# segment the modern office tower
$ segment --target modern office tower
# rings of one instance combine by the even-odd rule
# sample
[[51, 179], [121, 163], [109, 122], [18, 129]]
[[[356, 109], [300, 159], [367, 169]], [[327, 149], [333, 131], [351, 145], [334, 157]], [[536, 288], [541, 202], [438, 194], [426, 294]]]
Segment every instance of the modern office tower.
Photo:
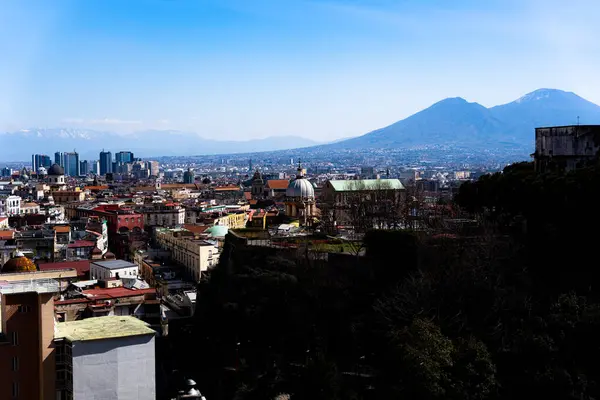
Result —
[[89, 163], [87, 160], [83, 160], [81, 161], [80, 162], [80, 171], [79, 171], [81, 176], [85, 176], [89, 174]]
[[64, 152], [63, 155], [64, 163], [63, 167], [65, 170], [65, 174], [69, 176], [76, 177], [80, 175], [79, 156], [77, 152]]
[[146, 161], [147, 167], [150, 171], [150, 175], [156, 177], [158, 177], [159, 173], [159, 162], [157, 161]]
[[107, 151], [108, 152], [102, 151], [99, 156], [100, 170], [100, 175], [105, 175], [108, 173], [112, 173], [112, 156], [111, 152]]
[[100, 171], [100, 164], [98, 160], [95, 160], [91, 162], [90, 169], [93, 174], [99, 175]]
[[10, 177], [12, 174], [12, 170], [10, 168], [6, 167], [5, 167], [0, 170], [0, 175], [3, 177]]
[[32, 171], [37, 173], [40, 167], [49, 168], [51, 165], [51, 161], [49, 155], [35, 154], [33, 155], [32, 156]]
[[55, 152], [55, 163], [63, 167], [63, 168], [65, 167], [64, 156], [62, 152]]
[[120, 151], [122, 152], [115, 153], [115, 161], [117, 165], [121, 164], [130, 163], [134, 161], [134, 155], [132, 152], [126, 151]]

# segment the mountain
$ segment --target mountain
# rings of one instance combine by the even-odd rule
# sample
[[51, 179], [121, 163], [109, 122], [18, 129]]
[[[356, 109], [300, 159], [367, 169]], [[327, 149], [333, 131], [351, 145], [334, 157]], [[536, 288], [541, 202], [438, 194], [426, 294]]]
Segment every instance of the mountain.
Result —
[[55, 151], [77, 151], [82, 159], [97, 159], [99, 152], [103, 149], [114, 152], [125, 150], [132, 151], [135, 155], [140, 157], [208, 154], [226, 154], [281, 150], [298, 147], [313, 146], [320, 143], [304, 138], [292, 136], [281, 136], [245, 141], [220, 141], [203, 138], [193, 133], [170, 130], [149, 130], [125, 135], [109, 132], [81, 129], [51, 128], [41, 128], [37, 129], [25, 129], [14, 132], [0, 133], [0, 160], [29, 160], [32, 154], [48, 154], [52, 158]]
[[393, 124], [358, 137], [330, 144], [324, 146], [342, 149], [397, 147], [417, 147], [427, 145], [455, 145], [470, 148], [479, 148], [493, 146], [517, 146], [531, 149], [534, 145], [534, 128], [543, 126], [576, 124], [578, 115], [580, 124], [600, 124], [600, 107], [572, 93], [554, 89], [539, 89], [507, 104], [487, 108], [477, 103], [471, 103], [461, 98], [449, 98], [436, 103], [428, 108]]

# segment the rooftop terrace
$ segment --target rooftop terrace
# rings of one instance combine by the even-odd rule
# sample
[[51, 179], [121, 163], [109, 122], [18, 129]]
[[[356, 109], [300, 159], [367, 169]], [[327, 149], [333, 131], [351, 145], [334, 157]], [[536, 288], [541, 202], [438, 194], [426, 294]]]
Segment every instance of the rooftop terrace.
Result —
[[148, 324], [134, 317], [126, 316], [104, 316], [75, 321], [57, 323], [56, 326], [55, 338], [65, 338], [72, 342], [79, 341], [85, 341], [109, 339], [133, 336], [148, 335], [153, 335], [157, 333], [154, 330], [150, 329]]

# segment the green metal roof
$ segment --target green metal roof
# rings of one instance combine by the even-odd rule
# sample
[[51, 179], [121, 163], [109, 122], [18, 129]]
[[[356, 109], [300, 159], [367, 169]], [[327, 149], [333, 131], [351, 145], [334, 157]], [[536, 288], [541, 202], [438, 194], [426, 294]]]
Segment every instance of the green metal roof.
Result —
[[331, 184], [335, 191], [351, 191], [374, 190], [401, 190], [405, 188], [398, 179], [366, 179], [362, 180], [330, 180], [329, 183]]
[[224, 237], [228, 232], [228, 228], [227, 226], [219, 225], [215, 225], [209, 228], [208, 228], [206, 232], [210, 233], [212, 237]]
[[72, 342], [118, 338], [123, 337], [155, 334], [156, 332], [148, 327], [148, 324], [134, 317], [128, 316], [105, 316], [99, 317], [89, 318], [82, 320], [67, 322], [60, 322], [56, 324], [55, 338], [66, 338]]

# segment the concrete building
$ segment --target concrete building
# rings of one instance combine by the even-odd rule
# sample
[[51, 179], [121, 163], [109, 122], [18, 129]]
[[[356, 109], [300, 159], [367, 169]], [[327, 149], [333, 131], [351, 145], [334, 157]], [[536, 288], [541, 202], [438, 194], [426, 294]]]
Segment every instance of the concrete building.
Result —
[[558, 170], [569, 171], [583, 166], [588, 162], [594, 160], [598, 155], [600, 148], [600, 125], [573, 125], [569, 126], [545, 127], [536, 128], [535, 133], [535, 153], [533, 153], [535, 169], [538, 172], [544, 172], [550, 170]]
[[133, 317], [123, 316], [106, 316], [56, 324], [56, 360], [57, 390], [64, 399], [83, 400], [89, 399], [100, 400], [151, 400], [156, 398], [155, 363], [155, 331], [149, 328], [147, 324]]
[[216, 243], [202, 238], [194, 233], [184, 229], [162, 229], [158, 228], [156, 232], [156, 238], [158, 243], [161, 247], [170, 251], [174, 260], [183, 266], [186, 272], [192, 279], [197, 280], [201, 279], [201, 274], [216, 265], [219, 259], [219, 249]]
[[56, 377], [53, 340], [54, 334], [54, 306], [53, 295], [59, 291], [59, 285], [57, 281], [50, 279], [40, 279], [23, 281], [0, 281], [0, 377], [0, 399], [56, 399], [55, 382]]
[[117, 274], [119, 278], [134, 278], [138, 276], [139, 272], [137, 265], [127, 261], [121, 260], [109, 260], [107, 261], [95, 261], [90, 263], [90, 275], [91, 279], [100, 279], [117, 278]]

